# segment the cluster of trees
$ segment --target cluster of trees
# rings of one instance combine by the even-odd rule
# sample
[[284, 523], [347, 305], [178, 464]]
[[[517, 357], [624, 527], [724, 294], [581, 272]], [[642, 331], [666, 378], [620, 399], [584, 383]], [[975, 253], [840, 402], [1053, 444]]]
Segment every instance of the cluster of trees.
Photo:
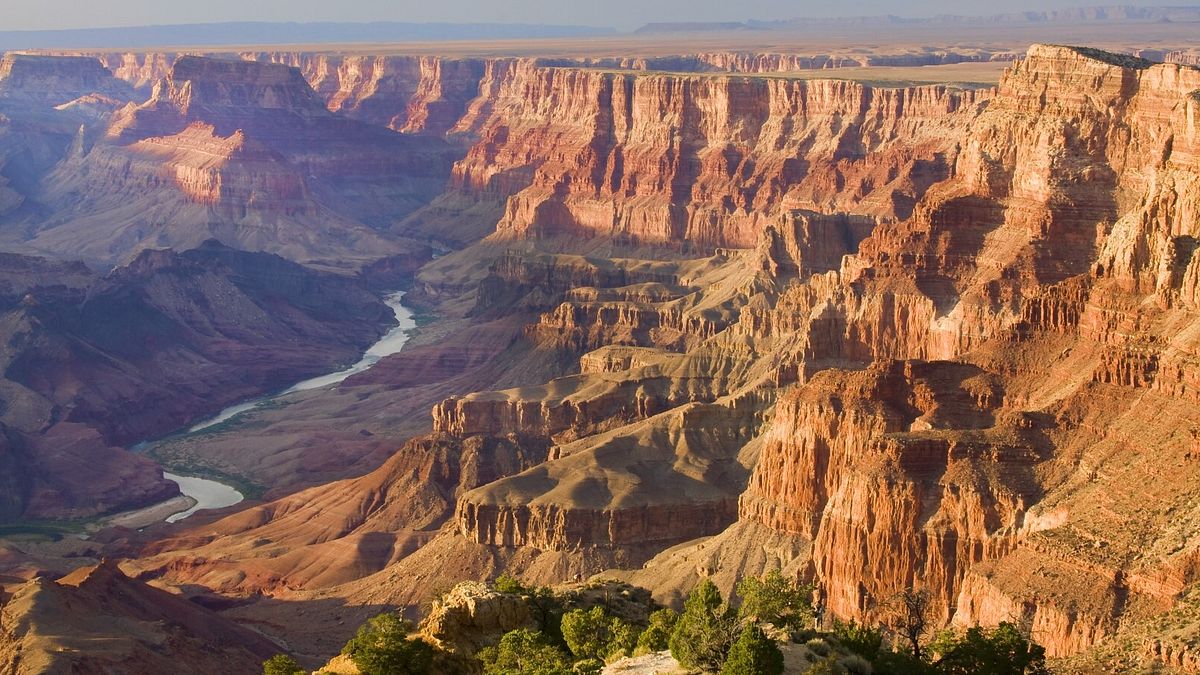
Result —
[[[520, 595], [526, 598], [534, 612], [537, 628], [512, 631], [504, 635], [496, 646], [484, 649], [478, 655], [486, 675], [554, 675], [599, 673], [606, 663], [637, 653], [655, 651], [644, 645], [648, 629], [613, 615], [601, 607], [567, 610], [550, 590], [543, 587], [527, 587], [513, 577], [505, 575], [496, 580], [494, 587], [498, 591]], [[651, 617], [651, 626], [665, 617], [661, 611]]]
[[[665, 608], [652, 613], [645, 627], [634, 626], [598, 607], [561, 613], [546, 611], [540, 631], [518, 630], [504, 636], [499, 645], [481, 654], [487, 675], [561, 675], [599, 672], [605, 663], [624, 657], [669, 649], [676, 660], [688, 670], [726, 675], [779, 675], [785, 669], [778, 640], [802, 643], [809, 649], [811, 675], [1040, 675], [1046, 673], [1045, 652], [1017, 625], [1005, 622], [992, 629], [974, 627], [964, 632], [944, 631], [931, 635], [932, 611], [929, 596], [919, 591], [906, 591], [893, 600], [888, 620], [879, 626], [834, 621], [830, 629], [818, 629], [813, 602], [813, 588], [772, 572], [761, 578], [744, 578], [735, 589], [736, 606], [726, 601], [713, 583], [704, 579], [688, 596], [681, 614]], [[508, 590], [536, 595], [538, 591], [517, 586]]]
[[[833, 635], [854, 652], [873, 662], [875, 673], [913, 673], [917, 675], [1043, 675], [1049, 672], [1046, 665], [1045, 649], [1031, 639], [1028, 628], [1007, 621], [991, 629], [975, 626], [964, 631], [942, 630], [930, 636], [932, 621], [931, 597], [923, 591], [908, 589], [892, 600], [890, 620], [882, 627], [872, 628], [853, 623], [845, 624], [835, 622]], [[888, 637], [896, 650], [887, 648]]]
[[[674, 658], [687, 670], [725, 675], [780, 675], [785, 667], [778, 641], [785, 640], [806, 645], [811, 675], [1040, 675], [1047, 673], [1044, 649], [1031, 641], [1026, 631], [1008, 622], [988, 630], [977, 626], [965, 631], [931, 633], [931, 606], [928, 595], [911, 590], [895, 598], [889, 620], [880, 626], [834, 621], [830, 629], [818, 629], [812, 588], [773, 572], [761, 578], [745, 578], [735, 588], [736, 606], [725, 600], [713, 582], [704, 579], [687, 597], [682, 614], [666, 608], [652, 612], [644, 623], [627, 621], [600, 606], [568, 610], [548, 587], [527, 587], [508, 575], [495, 581], [495, 590], [523, 596], [533, 611], [537, 626], [507, 632], [496, 645], [480, 651], [475, 669], [481, 667], [486, 675], [593, 675], [615, 660], [669, 649]], [[364, 675], [405, 675], [430, 672], [440, 656], [434, 646], [410, 636], [412, 625], [394, 614], [384, 614], [367, 621], [343, 650]], [[280, 655], [264, 663], [264, 675], [294, 675], [303, 671], [290, 658]]]
[[[810, 600], [811, 589], [773, 573], [761, 579], [745, 579], [737, 589], [742, 601], [738, 609], [727, 603], [713, 583], [705, 579], [688, 597], [682, 613], [662, 608], [650, 614], [645, 625], [636, 625], [609, 613], [601, 606], [557, 612], [549, 606], [541, 615], [539, 630], [522, 629], [505, 634], [497, 646], [482, 651], [479, 656], [487, 675], [580, 675], [598, 673], [607, 662], [668, 649], [684, 667], [730, 675], [776, 675], [784, 670], [782, 653], [765, 629], [766, 624], [792, 629], [813, 622]], [[512, 579], [501, 578], [496, 589], [546, 599], [546, 594], [521, 586]]]

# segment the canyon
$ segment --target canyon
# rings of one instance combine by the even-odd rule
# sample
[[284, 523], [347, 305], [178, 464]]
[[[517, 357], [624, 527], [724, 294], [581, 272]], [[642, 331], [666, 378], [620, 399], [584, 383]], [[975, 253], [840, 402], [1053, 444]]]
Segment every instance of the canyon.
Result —
[[271, 389], [350, 358], [381, 333], [391, 312], [371, 292], [355, 281], [313, 271], [269, 254], [241, 252], [212, 241], [186, 252], [144, 251], [128, 265], [99, 276], [84, 266], [9, 254], [3, 257], [4, 412], [6, 476], [20, 486], [6, 493], [4, 520], [78, 518], [145, 505], [178, 492], [153, 462], [122, 449], [141, 440], [167, 434], [203, 412], [263, 389]]
[[[1184, 47], [1112, 52], [1089, 47], [992, 45], [850, 54], [699, 49], [674, 53], [503, 55], [267, 51], [14, 53], [0, 62], [0, 243], [1, 332], [0, 523], [94, 518], [175, 495], [154, 460], [234, 478], [256, 490], [244, 504], [139, 531], [109, 526], [85, 540], [0, 542], [0, 657], [10, 672], [33, 672], [38, 658], [98, 673], [115, 655], [58, 654], [43, 628], [61, 605], [95, 603], [118, 620], [181, 626], [180, 656], [211, 640], [243, 667], [281, 650], [316, 666], [332, 657], [364, 618], [393, 607], [415, 618], [436, 590], [509, 572], [532, 584], [616, 577], [675, 605], [703, 577], [729, 592], [739, 578], [775, 569], [817, 585], [833, 617], [883, 622], [899, 592], [924, 589], [939, 627], [1021, 621], [1065, 673], [1151, 667], [1196, 673], [1200, 503], [1196, 479], [1200, 332], [1200, 71]], [[418, 321], [403, 349], [334, 385], [286, 394], [217, 426], [161, 440], [151, 458], [122, 448], [166, 435], [224, 407], [349, 363], [389, 328], [382, 292], [401, 288]], [[906, 82], [837, 75], [867, 69], [944, 67], [994, 65], [995, 81]], [[160, 656], [135, 639], [119, 653], [150, 669]], [[153, 597], [130, 607], [103, 599]]]

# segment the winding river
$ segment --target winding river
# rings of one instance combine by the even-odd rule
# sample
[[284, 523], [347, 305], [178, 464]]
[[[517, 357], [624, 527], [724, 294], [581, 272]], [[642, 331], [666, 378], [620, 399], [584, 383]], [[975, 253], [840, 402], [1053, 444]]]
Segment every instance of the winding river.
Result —
[[[189, 427], [185, 433], [195, 433], [232, 419], [243, 413], [257, 408], [279, 397], [287, 394], [333, 386], [355, 374], [367, 370], [385, 356], [398, 352], [408, 340], [408, 331], [416, 326], [411, 312], [400, 303], [405, 292], [395, 292], [386, 297], [385, 302], [392, 309], [398, 324], [379, 340], [368, 348], [358, 362], [344, 369], [301, 381], [281, 392], [229, 406], [213, 417]], [[197, 502], [189, 508], [175, 513], [166, 518], [166, 522], [177, 522], [200, 510], [229, 507], [245, 499], [242, 494], [231, 486], [209, 479], [164, 472], [164, 477], [178, 484], [182, 494]]]

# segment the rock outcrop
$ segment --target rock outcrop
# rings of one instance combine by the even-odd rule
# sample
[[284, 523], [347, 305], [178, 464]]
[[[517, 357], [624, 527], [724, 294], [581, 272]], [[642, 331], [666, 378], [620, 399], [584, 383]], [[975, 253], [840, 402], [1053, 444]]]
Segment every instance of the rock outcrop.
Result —
[[434, 639], [440, 646], [463, 654], [472, 655], [485, 647], [496, 643], [501, 636], [510, 631], [523, 628], [538, 630], [535, 612], [529, 603], [518, 594], [498, 592], [479, 582], [468, 582], [459, 585], [437, 601], [421, 625], [422, 632]]
[[[560, 448], [554, 460], [516, 475], [483, 486], [460, 497], [456, 517], [459, 534], [474, 542], [496, 546], [564, 550], [592, 547], [643, 550], [649, 546], [664, 546], [718, 531], [733, 520], [736, 509], [736, 491], [746, 469], [738, 462], [738, 451], [752, 433], [743, 416], [722, 405], [690, 404], [629, 427], [603, 433]], [[690, 464], [681, 467], [674, 462], [679, 453], [688, 454]]]

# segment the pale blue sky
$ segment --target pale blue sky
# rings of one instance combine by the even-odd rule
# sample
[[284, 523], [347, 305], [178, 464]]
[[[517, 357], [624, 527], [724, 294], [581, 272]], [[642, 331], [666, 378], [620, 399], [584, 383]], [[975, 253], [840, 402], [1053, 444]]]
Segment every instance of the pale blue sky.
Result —
[[[650, 21], [715, 21], [792, 18], [799, 16], [853, 16], [887, 14], [922, 16], [940, 13], [980, 14], [1118, 3], [1113, 0], [1057, 0], [997, 2], [993, 0], [870, 0], [836, 3], [825, 0], [297, 0], [0, 0], [0, 30], [56, 29], [234, 21], [350, 21], [481, 22], [581, 24], [629, 29]], [[1171, 5], [1171, 1], [1146, 2], [1123, 0], [1126, 5]]]

